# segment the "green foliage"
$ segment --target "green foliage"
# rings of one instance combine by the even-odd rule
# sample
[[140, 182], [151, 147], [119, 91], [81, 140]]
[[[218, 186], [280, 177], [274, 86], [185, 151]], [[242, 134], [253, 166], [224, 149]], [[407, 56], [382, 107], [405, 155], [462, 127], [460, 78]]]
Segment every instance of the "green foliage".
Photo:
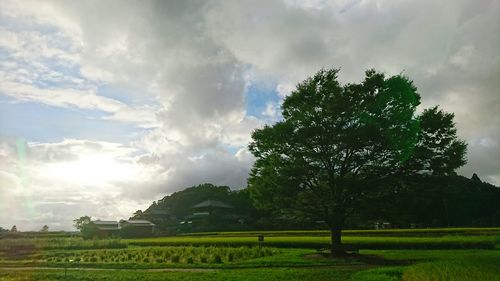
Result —
[[[340, 85], [337, 78], [338, 69], [321, 70], [298, 85], [291, 95], [285, 98], [282, 108], [283, 120], [253, 132], [249, 149], [256, 158], [248, 183], [256, 206], [281, 212], [288, 212], [293, 217], [307, 216], [310, 220], [323, 220], [332, 229], [332, 250], [340, 250], [341, 230], [352, 215], [361, 213], [362, 205], [380, 196], [378, 190], [392, 186], [404, 172], [413, 173], [431, 171], [435, 174], [449, 174], [464, 163], [465, 143], [457, 140], [453, 122], [453, 116], [433, 108], [418, 116], [415, 111], [420, 102], [420, 97], [412, 81], [401, 75], [388, 77], [373, 70], [366, 71], [365, 80], [358, 84]], [[434, 153], [432, 160], [427, 161], [430, 153]]]
[[[255, 221], [259, 214], [252, 204], [248, 190], [237, 190], [231, 191], [229, 187], [225, 186], [216, 186], [212, 184], [206, 183], [187, 188], [164, 197], [151, 205], [144, 212], [139, 210], [135, 212], [133, 218], [151, 220], [161, 230], [171, 229], [173, 226], [178, 227], [178, 220], [193, 214], [192, 206], [203, 201], [208, 199], [221, 201], [233, 206], [237, 206], [239, 208], [232, 209], [231, 213], [245, 218], [245, 224], [240, 224], [233, 218], [218, 216], [209, 217], [207, 224], [201, 225], [191, 224], [189, 231], [228, 230], [247, 229], [256, 225]], [[171, 214], [158, 218], [150, 213], [156, 210], [161, 210]]]
[[249, 180], [250, 189], [255, 200], [261, 207], [286, 208], [303, 212], [323, 220], [331, 227], [342, 227], [346, 216], [354, 211], [355, 201], [361, 198], [361, 186], [372, 176], [382, 177], [391, 173], [404, 163], [411, 155], [417, 139], [418, 127], [418, 120], [414, 114], [415, 109], [419, 102], [419, 96], [410, 80], [402, 76], [394, 76], [389, 78], [372, 70], [366, 72], [366, 79], [361, 83], [342, 86], [337, 81], [338, 69], [320, 71], [310, 78], [301, 83], [283, 103], [283, 121], [256, 131], [252, 135], [253, 140], [249, 147], [251, 151], [257, 158]]
[[83, 228], [91, 222], [91, 217], [89, 216], [83, 216], [81, 217], [73, 220], [73, 224], [75, 228], [81, 231], [82, 231]]
[[441, 110], [437, 106], [432, 108], [424, 110], [419, 117], [421, 129], [419, 133], [419, 138], [412, 157], [409, 161], [405, 163], [408, 173], [413, 174], [424, 171], [430, 174], [439, 176], [448, 175], [454, 175], [456, 169], [466, 164], [466, 159], [465, 157], [467, 146], [465, 142], [458, 139], [454, 121], [454, 113], [447, 113]]
[[402, 178], [402, 184], [387, 188], [385, 194], [363, 205], [363, 220], [375, 220], [391, 222], [393, 226], [402, 227], [412, 224], [422, 227], [453, 226], [500, 226], [500, 188], [477, 180], [468, 179], [461, 176], [444, 176], [414, 175]]
[[78, 229], [81, 233], [82, 237], [85, 239], [90, 239], [95, 237], [97, 232], [97, 228], [95, 226], [91, 221], [91, 217], [89, 216], [83, 216], [81, 217], [73, 220], [74, 224], [74, 227]]

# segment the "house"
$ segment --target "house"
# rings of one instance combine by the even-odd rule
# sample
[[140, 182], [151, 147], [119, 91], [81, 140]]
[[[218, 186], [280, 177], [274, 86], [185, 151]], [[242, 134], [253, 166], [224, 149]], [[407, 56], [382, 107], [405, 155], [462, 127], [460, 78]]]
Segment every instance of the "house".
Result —
[[234, 224], [234, 215], [232, 214], [233, 206], [217, 200], [208, 199], [192, 206], [193, 212], [192, 214], [185, 217], [180, 223], [181, 230], [188, 231], [209, 231], [223, 228], [228, 225]]
[[228, 209], [232, 209], [233, 207], [232, 206], [220, 201], [208, 199], [193, 206], [191, 208], [196, 210], [200, 212], [204, 212], [202, 211], [208, 212], [212, 211], [213, 212], [219, 212], [224, 211]]
[[144, 237], [153, 236], [153, 235], [155, 231], [155, 224], [149, 221], [145, 220], [138, 220], [133, 219], [129, 220], [124, 220], [120, 221], [121, 229], [121, 233], [123, 237]]
[[118, 222], [114, 221], [110, 221], [94, 220], [96, 221], [91, 221], [90, 224], [94, 229], [94, 236], [101, 238], [104, 238], [112, 236], [119, 236], [121, 228]]
[[144, 219], [152, 222], [156, 224], [156, 225], [167, 224], [177, 220], [177, 217], [171, 213], [171, 211], [167, 209], [148, 209], [139, 216], [134, 219]]

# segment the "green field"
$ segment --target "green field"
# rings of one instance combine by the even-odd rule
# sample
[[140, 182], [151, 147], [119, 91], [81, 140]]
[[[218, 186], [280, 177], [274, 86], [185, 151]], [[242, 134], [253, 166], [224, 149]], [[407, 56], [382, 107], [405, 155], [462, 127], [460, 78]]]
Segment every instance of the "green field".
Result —
[[[487, 236], [465, 236], [453, 235], [438, 237], [411, 237], [405, 236], [399, 237], [393, 236], [344, 236], [343, 241], [347, 245], [353, 246], [363, 249], [465, 249], [469, 248], [474, 249], [493, 249], [498, 241], [498, 237], [493, 235]], [[245, 245], [250, 246], [258, 244], [256, 236], [184, 236], [180, 237], [165, 237], [142, 239], [133, 239], [125, 240], [129, 245], [140, 246], [177, 246], [200, 245], [239, 246]], [[285, 236], [274, 236], [266, 237], [263, 245], [272, 247], [295, 248], [323, 248], [328, 247], [331, 239], [327, 236], [299, 236], [287, 235]]]
[[[156, 238], [109, 240], [83, 240], [79, 237], [57, 236], [5, 238], [0, 239], [0, 280], [199, 280], [350, 280], [354, 281], [399, 280], [409, 281], [466, 280], [500, 280], [500, 251], [499, 228], [459, 228], [453, 229], [434, 229], [345, 231], [344, 243], [359, 249], [359, 254], [338, 258], [330, 258], [325, 251], [318, 253], [318, 249], [328, 246], [328, 233], [323, 231], [279, 231], [208, 233]], [[256, 237], [260, 234], [266, 235], [264, 243], [259, 244]]]

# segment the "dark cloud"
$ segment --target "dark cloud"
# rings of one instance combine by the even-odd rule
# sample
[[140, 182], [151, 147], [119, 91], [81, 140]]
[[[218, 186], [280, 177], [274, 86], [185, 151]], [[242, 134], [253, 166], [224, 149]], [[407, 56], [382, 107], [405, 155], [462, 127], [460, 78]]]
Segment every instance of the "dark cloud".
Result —
[[[71, 208], [103, 217], [123, 215], [127, 211], [117, 207], [124, 202], [134, 208], [184, 187], [206, 182], [238, 188], [244, 186], [253, 159], [244, 148], [253, 129], [262, 125], [263, 121], [246, 115], [245, 91], [252, 84], [275, 89], [283, 97], [299, 82], [323, 67], [340, 67], [342, 82], [360, 81], [366, 68], [375, 68], [390, 75], [403, 73], [413, 79], [422, 97], [422, 108], [436, 105], [455, 113], [459, 133], [469, 144], [469, 163], [459, 171], [467, 177], [476, 171], [483, 179], [500, 184], [500, 35], [500, 1], [388, 1], [346, 1], [314, 1], [81, 1], [77, 2], [59, 1], [35, 2], [22, 5], [15, 2], [6, 2], [3, 10], [39, 33], [52, 28], [59, 31], [57, 53], [50, 48], [51, 34], [46, 34], [19, 47], [12, 32], [0, 39], [0, 46], [20, 48], [16, 54], [56, 54], [60, 61], [76, 65], [91, 92], [85, 95], [73, 90], [78, 99], [69, 98], [63, 88], [53, 92], [38, 91], [36, 95], [24, 88], [24, 100], [37, 101], [54, 106], [86, 106], [113, 113], [116, 118], [129, 122], [140, 118], [142, 123], [153, 124], [152, 128], [138, 133], [133, 143], [113, 144], [91, 140], [71, 140], [49, 144], [30, 143], [27, 148], [30, 172], [37, 171], [38, 165], [76, 161], [86, 154], [105, 154], [114, 156], [117, 163], [134, 167], [138, 172], [137, 180], [125, 182], [114, 179], [106, 182], [106, 188], [94, 186], [75, 186], [75, 192], [64, 193], [63, 182], [37, 178], [35, 191], [47, 191], [48, 195], [39, 201], [39, 210], [45, 213]], [[96, 85], [128, 89], [127, 98], [146, 97], [155, 104], [139, 107], [101, 97]], [[0, 169], [0, 180], [17, 188], [12, 192], [0, 191], [14, 199], [21, 194], [32, 194], [21, 187], [26, 184], [10, 169]], [[3, 145], [0, 149], [0, 159], [10, 166], [18, 162], [15, 148]], [[276, 103], [268, 103], [265, 115], [277, 119]], [[61, 196], [69, 197], [78, 207], [58, 203]], [[94, 199], [103, 207], [82, 207]], [[67, 54], [62, 53], [65, 40], [70, 41]], [[38, 68], [34, 67], [28, 78], [33, 79]], [[65, 219], [54, 216], [51, 220], [55, 223]]]

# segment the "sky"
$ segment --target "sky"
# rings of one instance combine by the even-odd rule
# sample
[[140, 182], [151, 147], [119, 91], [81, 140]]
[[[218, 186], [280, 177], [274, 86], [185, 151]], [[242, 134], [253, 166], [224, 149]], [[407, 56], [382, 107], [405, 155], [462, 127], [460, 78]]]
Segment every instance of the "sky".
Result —
[[475, 172], [483, 180], [500, 186], [500, 1], [446, 0], [394, 1], [390, 0], [288, 1], [111, 1], [18, 1], [0, 0], [0, 227], [9, 228], [15, 224], [19, 230], [40, 230], [44, 224], [51, 230], [72, 230], [72, 219], [85, 215], [95, 218], [116, 220], [129, 217], [135, 210], [144, 209], [154, 200], [187, 187], [207, 182], [237, 189], [243, 187], [254, 160], [247, 148], [252, 130], [280, 120], [280, 104], [296, 85], [322, 68], [340, 68], [341, 83], [362, 81], [365, 69], [374, 68], [389, 75], [404, 73], [413, 80], [422, 98], [421, 109], [435, 105], [454, 113], [459, 136], [468, 142], [468, 164], [459, 170], [459, 174], [469, 177]]

